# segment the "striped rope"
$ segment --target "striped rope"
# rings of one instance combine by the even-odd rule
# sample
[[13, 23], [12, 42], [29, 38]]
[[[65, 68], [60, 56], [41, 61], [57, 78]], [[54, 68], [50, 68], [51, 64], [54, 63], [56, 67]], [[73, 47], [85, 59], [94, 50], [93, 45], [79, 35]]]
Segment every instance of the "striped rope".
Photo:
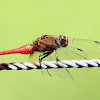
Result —
[[[44, 61], [41, 63], [41, 67], [45, 69], [48, 68], [76, 68], [91, 67], [100, 67], [100, 59], [94, 59], [90, 60], [70, 60], [72, 61], [65, 60], [60, 61], [62, 62], [57, 61], [59, 62], [53, 61], [49, 61], [51, 62]], [[40, 66], [39, 62], [34, 62], [28, 63], [30, 62], [24, 62], [20, 63], [14, 62], [16, 63], [0, 63], [0, 70], [5, 70], [3, 69], [8, 70], [19, 70], [26, 69], [24, 70], [37, 69], [41, 69]]]

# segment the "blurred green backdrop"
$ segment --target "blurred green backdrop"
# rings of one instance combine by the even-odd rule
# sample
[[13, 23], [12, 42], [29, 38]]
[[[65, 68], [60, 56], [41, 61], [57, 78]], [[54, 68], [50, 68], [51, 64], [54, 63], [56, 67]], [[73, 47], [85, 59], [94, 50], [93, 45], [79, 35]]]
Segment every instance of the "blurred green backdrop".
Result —
[[[99, 37], [100, 35], [100, 0], [0, 0], [0, 50], [4, 50], [16, 48], [28, 43], [30, 43], [38, 37], [45, 34], [53, 35], [57, 35], [61, 34], [72, 37], [90, 39], [96, 40], [100, 41]], [[100, 69], [98, 68], [93, 68], [89, 71], [83, 71], [79, 69], [70, 69], [70, 71], [75, 79], [73, 81], [69, 80], [57, 79], [53, 79], [48, 76], [43, 76], [40, 71], [36, 70], [26, 71], [1, 71], [0, 74], [0, 99], [3, 100], [100, 100], [100, 94], [99, 96], [100, 88]], [[12, 54], [14, 55], [8, 55], [0, 56], [0, 62], [17, 62], [28, 61], [28, 55]]]

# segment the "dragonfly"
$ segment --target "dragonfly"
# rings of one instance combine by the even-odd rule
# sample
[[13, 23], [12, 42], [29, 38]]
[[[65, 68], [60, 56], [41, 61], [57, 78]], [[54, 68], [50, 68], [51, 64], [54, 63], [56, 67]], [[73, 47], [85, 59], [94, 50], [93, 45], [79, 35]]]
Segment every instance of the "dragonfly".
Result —
[[[52, 58], [49, 56], [52, 55], [55, 51], [55, 57], [57, 62], [61, 62], [61, 60], [67, 60], [71, 59], [75, 60], [80, 59], [88, 59], [89, 55], [94, 54], [99, 52], [100, 48], [100, 42], [92, 40], [83, 39], [79, 39], [67, 37], [63, 35], [61, 35], [57, 37], [55, 36], [44, 35], [39, 38], [38, 37], [35, 41], [34, 40], [32, 44], [28, 44], [18, 48], [10, 50], [0, 51], [0, 55], [11, 54], [19, 53], [22, 54], [30, 54], [30, 57], [28, 58], [31, 58], [37, 53], [35, 52], [39, 53], [38, 57], [40, 65], [41, 70], [42, 69], [41, 64], [44, 59], [48, 57]], [[49, 73], [50, 77], [51, 75], [48, 70], [47, 68], [48, 75]], [[68, 70], [66, 70], [69, 74], [70, 74]], [[43, 72], [42, 73], [43, 75]]]

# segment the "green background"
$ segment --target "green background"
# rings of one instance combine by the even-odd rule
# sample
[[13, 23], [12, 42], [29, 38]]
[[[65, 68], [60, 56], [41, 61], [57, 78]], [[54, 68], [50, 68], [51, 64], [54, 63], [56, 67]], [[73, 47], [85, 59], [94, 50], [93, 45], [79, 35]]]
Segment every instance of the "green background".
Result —
[[[53, 35], [57, 35], [62, 34], [71, 37], [90, 39], [100, 41], [99, 37], [100, 35], [100, 0], [0, 0], [0, 50], [4, 50], [11, 49], [22, 46], [22, 45], [30, 43], [38, 37], [45, 34]], [[21, 71], [1, 71], [0, 74], [0, 100], [99, 100], [100, 98], [100, 69], [98, 68], [93, 68], [89, 71], [83, 71], [79, 69], [69, 69], [72, 74], [74, 78], [74, 80], [53, 79], [48, 76], [43, 76], [39, 70]], [[21, 62], [28, 61], [28, 56], [30, 55], [12, 54], [14, 55], [8, 55], [0, 56], [0, 62]]]

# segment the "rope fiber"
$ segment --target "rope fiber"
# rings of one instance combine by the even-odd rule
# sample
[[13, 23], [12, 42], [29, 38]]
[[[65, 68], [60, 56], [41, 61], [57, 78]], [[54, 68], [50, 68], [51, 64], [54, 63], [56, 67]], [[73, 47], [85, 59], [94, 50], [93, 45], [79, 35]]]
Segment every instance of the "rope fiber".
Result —
[[100, 67], [100, 59], [94, 59], [90, 60], [70, 60], [72, 61], [66, 60], [62, 60], [61, 62], [57, 61], [52, 61], [48, 62], [46, 61], [42, 61], [41, 66], [40, 68], [40, 63], [38, 62], [30, 62], [32, 63], [27, 62], [17, 63], [18, 62], [12, 63], [0, 63], [0, 70], [21, 70], [25, 69], [23, 70], [37, 69], [41, 69], [41, 67], [45, 69], [48, 68], [48, 69], [53, 68], [79, 68], [88, 67], [86, 68], [91, 67]]

